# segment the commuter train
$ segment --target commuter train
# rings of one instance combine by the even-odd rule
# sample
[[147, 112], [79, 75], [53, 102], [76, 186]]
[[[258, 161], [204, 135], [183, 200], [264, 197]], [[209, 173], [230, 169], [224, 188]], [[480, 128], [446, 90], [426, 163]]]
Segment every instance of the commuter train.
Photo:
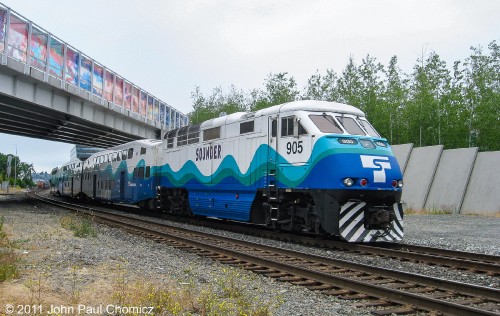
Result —
[[59, 194], [116, 203], [135, 204], [146, 209], [153, 209], [172, 214], [205, 216], [265, 225], [288, 231], [337, 236], [348, 242], [400, 241], [403, 237], [403, 207], [400, 201], [403, 183], [401, 171], [386, 139], [382, 138], [366, 119], [362, 111], [352, 106], [327, 101], [296, 101], [249, 113], [241, 112], [223, 116], [194, 125], [189, 125], [166, 132], [161, 140], [140, 140], [114, 147], [93, 155], [79, 166], [75, 161], [55, 169], [54, 186]]

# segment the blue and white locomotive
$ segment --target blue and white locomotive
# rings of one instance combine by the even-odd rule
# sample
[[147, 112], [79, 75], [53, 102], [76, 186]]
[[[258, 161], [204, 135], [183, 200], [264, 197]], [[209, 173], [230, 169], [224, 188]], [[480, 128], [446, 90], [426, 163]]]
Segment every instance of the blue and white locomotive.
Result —
[[71, 192], [72, 196], [79, 195], [102, 201], [136, 204], [147, 209], [157, 209], [172, 214], [194, 215], [227, 219], [265, 225], [286, 230], [338, 236], [347, 242], [400, 241], [403, 237], [403, 209], [400, 201], [403, 183], [401, 171], [386, 139], [381, 138], [359, 109], [345, 104], [321, 101], [296, 101], [249, 113], [239, 112], [166, 132], [161, 140], [143, 140], [121, 145], [93, 155], [83, 163], [81, 193]]
[[296, 101], [268, 108], [252, 113], [236, 113], [167, 132], [158, 155], [159, 200], [161, 209], [170, 213], [189, 214], [222, 218], [277, 227], [284, 230], [337, 235], [344, 240], [352, 242], [397, 241], [403, 238], [403, 212], [400, 200], [403, 185], [401, 171], [386, 139], [380, 137], [359, 109], [348, 105], [321, 101]]

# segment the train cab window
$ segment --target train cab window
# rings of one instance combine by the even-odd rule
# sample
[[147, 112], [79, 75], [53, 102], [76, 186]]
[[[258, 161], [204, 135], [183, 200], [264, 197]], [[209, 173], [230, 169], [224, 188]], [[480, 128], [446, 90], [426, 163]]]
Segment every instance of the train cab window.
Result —
[[177, 131], [177, 129], [169, 131], [166, 135], [167, 147], [168, 148], [173, 148], [174, 146], [174, 139], [176, 135]]
[[128, 151], [128, 155], [127, 159], [132, 159], [133, 157], [133, 151], [134, 153], [133, 148], [130, 148]]
[[298, 135], [305, 135], [307, 134], [307, 130], [304, 128], [300, 122], [299, 120], [298, 125]]
[[188, 144], [192, 144], [197, 143], [199, 142], [200, 128], [200, 124], [196, 124], [189, 127], [187, 138], [188, 142]]
[[364, 128], [368, 135], [375, 137], [380, 137], [380, 135], [368, 121], [364, 119], [357, 119], [358, 123]]
[[293, 136], [294, 134], [293, 135], [294, 116], [292, 116], [288, 117], [282, 118], [281, 125], [281, 135], [282, 137], [289, 136]]
[[318, 128], [321, 132], [328, 133], [340, 134], [344, 134], [344, 132], [337, 122], [335, 120], [331, 115], [324, 114], [322, 115], [309, 115], [309, 117]]
[[146, 148], [142, 147], [141, 147], [140, 151], [140, 155], [142, 155], [146, 154]]
[[177, 135], [177, 147], [187, 145], [187, 137], [189, 126], [186, 126], [179, 129]]
[[146, 168], [146, 172], [145, 177], [148, 178], [150, 177], [150, 166], [147, 166]]
[[353, 118], [342, 115], [343, 116], [336, 116], [336, 117], [344, 127], [349, 134], [354, 135], [365, 135], [365, 133]]
[[254, 122], [252, 119], [252, 121], [240, 123], [240, 134], [242, 134], [249, 133], [254, 131]]
[[203, 133], [203, 140], [205, 141], [209, 140], [216, 139], [220, 138], [220, 126], [218, 127], [216, 127], [204, 130]]

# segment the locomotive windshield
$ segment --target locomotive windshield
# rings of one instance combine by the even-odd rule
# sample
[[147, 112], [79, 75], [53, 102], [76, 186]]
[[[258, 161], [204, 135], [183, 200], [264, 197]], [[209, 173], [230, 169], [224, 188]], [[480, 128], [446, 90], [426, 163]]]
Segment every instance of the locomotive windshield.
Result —
[[344, 116], [345, 115], [339, 116], [341, 115], [335, 117], [341, 122], [341, 123], [348, 133], [352, 135], [365, 135], [365, 133], [353, 118]]
[[358, 117], [356, 119], [352, 117], [343, 115], [336, 115], [334, 117], [325, 113], [321, 114], [310, 114], [309, 117], [311, 120], [321, 132], [325, 133], [344, 134], [344, 129], [348, 134], [355, 135], [368, 135], [374, 137], [380, 137], [380, 136], [373, 127], [366, 119]]
[[321, 132], [328, 133], [342, 134], [344, 133], [342, 129], [334, 119], [333, 117], [329, 115], [324, 114], [322, 115], [309, 115], [309, 117], [313, 122], [319, 129]]
[[358, 119], [357, 121], [361, 124], [363, 128], [367, 131], [368, 135], [375, 137], [380, 137], [380, 136], [376, 130], [374, 128], [367, 120], [363, 119]]

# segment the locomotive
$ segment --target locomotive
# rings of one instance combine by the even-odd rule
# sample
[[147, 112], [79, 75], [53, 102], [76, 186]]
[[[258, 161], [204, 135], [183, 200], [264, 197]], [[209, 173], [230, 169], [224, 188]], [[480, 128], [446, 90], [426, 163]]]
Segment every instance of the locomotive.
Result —
[[348, 242], [400, 241], [403, 237], [403, 206], [401, 200], [403, 181], [399, 165], [386, 139], [381, 137], [367, 120], [363, 112], [353, 106], [332, 102], [306, 100], [287, 103], [250, 113], [240, 112], [215, 118], [199, 124], [186, 126], [166, 132], [161, 140], [143, 140], [121, 145], [93, 155], [81, 165], [80, 192], [71, 191], [69, 195], [111, 202], [119, 202], [138, 205], [146, 209], [153, 209], [172, 214], [212, 217], [264, 225], [287, 231], [336, 236]]

